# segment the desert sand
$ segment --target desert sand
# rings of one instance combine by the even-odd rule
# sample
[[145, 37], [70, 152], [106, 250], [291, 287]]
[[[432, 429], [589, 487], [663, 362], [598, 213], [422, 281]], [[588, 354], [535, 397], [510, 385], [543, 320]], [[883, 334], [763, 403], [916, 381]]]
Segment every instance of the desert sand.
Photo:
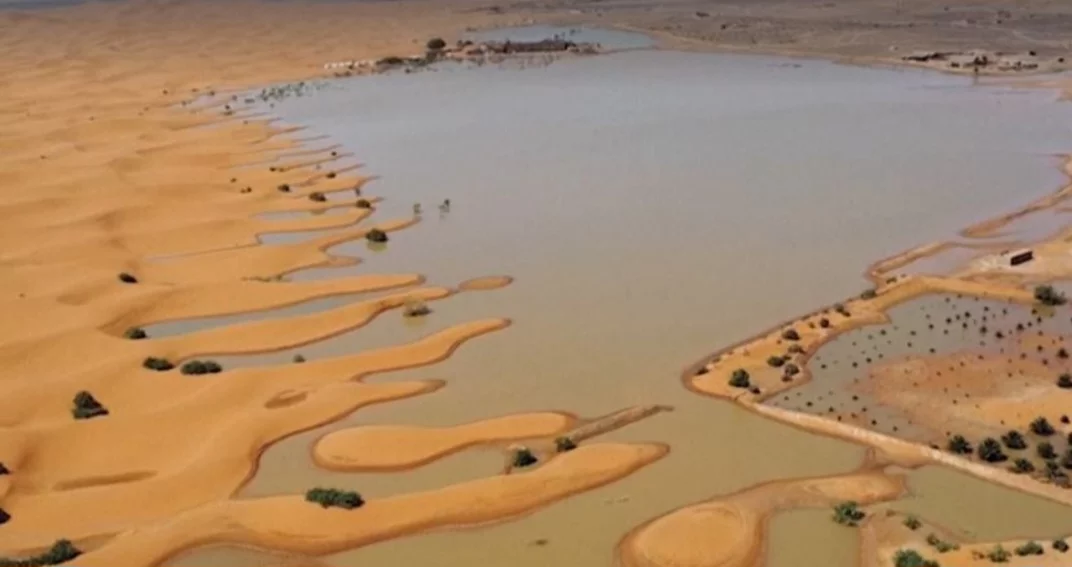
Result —
[[[988, 48], [1018, 53], [1039, 49], [1048, 69], [1062, 69], [1065, 36], [1040, 22], [1064, 15], [1068, 7], [1039, 2], [991, 3], [945, 12], [939, 3], [848, 3], [827, 9], [783, 3], [673, 3], [659, 12], [615, 2], [537, 8], [466, 1], [323, 4], [144, 0], [29, 11], [0, 11], [1, 64], [0, 207], [6, 221], [0, 231], [0, 298], [8, 315], [0, 326], [0, 460], [12, 473], [0, 477], [0, 502], [11, 518], [0, 530], [0, 554], [22, 557], [65, 537], [87, 552], [78, 565], [152, 566], [191, 546], [224, 541], [318, 554], [435, 528], [478, 525], [521, 515], [573, 494], [613, 481], [659, 459], [670, 449], [658, 444], [593, 444], [559, 455], [532, 471], [499, 475], [432, 491], [370, 501], [361, 510], [323, 510], [297, 495], [250, 500], [230, 499], [255, 472], [258, 453], [275, 441], [367, 406], [428, 393], [445, 386], [440, 380], [363, 384], [364, 376], [439, 362], [468, 340], [508, 327], [505, 318], [459, 324], [411, 344], [285, 367], [242, 368], [206, 377], [148, 370], [141, 365], [149, 355], [178, 363], [195, 357], [272, 351], [306, 343], [356, 328], [412, 299], [436, 300], [456, 292], [442, 287], [418, 288], [419, 274], [387, 274], [314, 282], [286, 282], [286, 274], [303, 268], [350, 263], [325, 254], [332, 245], [365, 237], [370, 229], [405, 230], [419, 218], [375, 219], [374, 177], [363, 175], [345, 150], [249, 111], [237, 95], [246, 88], [322, 77], [327, 62], [419, 53], [430, 36], [457, 37], [462, 30], [543, 21], [600, 22], [653, 32], [677, 47], [739, 49], [901, 64], [908, 50]], [[825, 341], [854, 326], [880, 322], [890, 306], [939, 290], [1030, 302], [1024, 282], [1072, 275], [1064, 237], [1037, 246], [1039, 261], [1015, 272], [984, 262], [955, 277], [883, 279], [886, 264], [872, 269], [877, 297], [845, 302], [849, 316], [820, 312], [782, 326], [696, 365], [684, 376], [687, 386], [813, 430], [881, 447], [905, 461], [937, 461], [1012, 484], [1028, 482], [915, 445], [806, 416], [792, 416], [761, 405], [763, 398], [808, 379], [806, 360]], [[754, 488], [669, 514], [635, 530], [622, 544], [622, 558], [630, 565], [748, 564], [760, 555], [764, 517], [788, 506], [825, 506], [841, 498], [884, 500], [900, 494], [899, 482], [876, 471], [835, 478], [791, 480]], [[346, 431], [323, 440], [319, 457], [342, 467], [412, 466], [472, 443], [550, 436], [565, 431], [582, 439], [666, 409], [643, 406], [577, 425], [564, 413], [513, 416], [437, 431]], [[250, 323], [156, 340], [124, 339], [128, 330], [153, 323], [271, 309], [321, 297], [395, 289], [392, 295], [305, 317]], [[781, 335], [789, 324], [800, 333], [799, 376], [786, 383], [764, 361], [788, 348]], [[990, 235], [1015, 218], [1063, 203], [1066, 192], [964, 232], [969, 237]], [[258, 246], [258, 234], [327, 229], [341, 230], [294, 245]], [[108, 416], [72, 420], [72, 399], [84, 389], [108, 408]], [[728, 388], [725, 377], [737, 367], [749, 370], [760, 394]], [[492, 290], [510, 283], [508, 275], [463, 281], [459, 290]], [[342, 214], [267, 220], [258, 213], [318, 212], [348, 206]], [[944, 248], [934, 243], [890, 262], [892, 267]], [[323, 202], [319, 196], [353, 191], [353, 199]], [[400, 453], [383, 450], [401, 437], [410, 443]], [[723, 537], [680, 538], [724, 528]]]

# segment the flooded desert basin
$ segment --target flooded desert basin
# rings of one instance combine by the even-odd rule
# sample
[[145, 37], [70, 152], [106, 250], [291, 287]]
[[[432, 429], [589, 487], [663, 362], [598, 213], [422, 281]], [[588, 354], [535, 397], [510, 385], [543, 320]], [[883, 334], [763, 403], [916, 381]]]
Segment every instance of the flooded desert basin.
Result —
[[[345, 80], [308, 97], [277, 102], [273, 112], [343, 145], [378, 178], [366, 191], [385, 198], [374, 220], [409, 216], [413, 202], [424, 204], [423, 222], [393, 236], [384, 251], [373, 252], [360, 241], [332, 248], [332, 254], [362, 257], [357, 267], [304, 270], [290, 279], [307, 280], [365, 273], [422, 273], [432, 285], [452, 285], [475, 276], [504, 273], [517, 279], [504, 290], [465, 294], [433, 303], [434, 314], [416, 326], [389, 312], [364, 329], [287, 352], [222, 359], [226, 366], [286, 364], [297, 351], [310, 360], [412, 340], [449, 325], [488, 316], [511, 317], [514, 326], [469, 344], [441, 365], [372, 379], [444, 378], [449, 384], [434, 394], [359, 411], [342, 422], [285, 440], [264, 453], [259, 473], [240, 496], [301, 492], [316, 484], [346, 485], [373, 498], [497, 473], [498, 461], [476, 448], [417, 471], [376, 475], [327, 473], [310, 464], [308, 444], [327, 431], [357, 424], [451, 425], [521, 411], [556, 409], [594, 417], [634, 404], [669, 404], [676, 408], [604, 438], [669, 442], [671, 455], [623, 481], [552, 506], [521, 520], [480, 529], [417, 536], [332, 556], [328, 561], [339, 566], [417, 564], [608, 565], [618, 539], [631, 528], [669, 510], [770, 479], [847, 472], [862, 462], [862, 448], [788, 428], [683, 390], [678, 375], [687, 363], [777, 323], [861, 291], [864, 266], [879, 258], [928, 241], [950, 237], [959, 227], [1021, 205], [1062, 185], [1053, 154], [1072, 148], [1072, 106], [1056, 104], [1052, 93], [971, 86], [968, 80], [918, 72], [867, 69], [763, 57], [636, 51], [519, 70], [488, 67]], [[229, 550], [196, 552], [178, 563], [190, 566], [216, 564]], [[1037, 505], [1001, 509], [1012, 525], [1040, 510]], [[1047, 515], [1072, 527], [1070, 515], [1054, 504]], [[170, 332], [190, 331], [208, 322], [174, 323]], [[792, 557], [792, 549], [771, 549], [771, 561]], [[448, 197], [454, 205], [442, 216], [435, 205]]]

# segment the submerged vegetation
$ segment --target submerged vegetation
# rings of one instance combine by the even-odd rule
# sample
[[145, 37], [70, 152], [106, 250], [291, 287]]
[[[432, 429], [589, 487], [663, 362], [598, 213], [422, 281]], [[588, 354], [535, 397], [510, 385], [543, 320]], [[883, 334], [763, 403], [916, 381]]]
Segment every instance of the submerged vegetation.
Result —
[[1052, 285], [1041, 285], [1034, 288], [1034, 298], [1038, 303], [1049, 306], [1057, 306], [1065, 304], [1068, 301], [1064, 294], [1058, 291]]
[[841, 525], [855, 527], [866, 517], [866, 513], [860, 509], [857, 503], [853, 501], [849, 501], [840, 503], [834, 507], [834, 512], [832, 517], [835, 522]]
[[529, 448], [521, 447], [515, 451], [512, 463], [513, 466], [517, 468], [524, 468], [536, 464], [538, 460], [531, 451]]
[[364, 504], [364, 500], [357, 492], [323, 488], [318, 487], [307, 491], [305, 497], [306, 501], [318, 504], [324, 508], [335, 507], [347, 509], [352, 509], [360, 507]]

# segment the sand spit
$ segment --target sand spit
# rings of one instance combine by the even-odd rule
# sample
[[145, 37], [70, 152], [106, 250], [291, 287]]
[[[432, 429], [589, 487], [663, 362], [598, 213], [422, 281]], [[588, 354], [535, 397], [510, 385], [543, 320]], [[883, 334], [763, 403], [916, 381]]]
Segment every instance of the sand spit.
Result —
[[79, 558], [79, 565], [107, 567], [139, 566], [159, 563], [179, 550], [223, 541], [310, 555], [322, 555], [437, 528], [477, 526], [525, 514], [573, 494], [607, 484], [659, 459], [667, 452], [662, 445], [594, 444], [571, 451], [530, 472], [490, 477], [430, 491], [370, 501], [356, 510], [324, 509], [297, 496], [221, 502], [195, 509], [154, 527], [124, 534], [107, 547]]
[[484, 276], [467, 280], [462, 282], [458, 285], [458, 289], [462, 291], [477, 291], [498, 289], [505, 287], [513, 282], [513, 278], [509, 276]]
[[571, 415], [551, 412], [512, 415], [478, 421], [451, 427], [435, 428], [404, 426], [367, 426], [347, 429], [330, 433], [317, 441], [313, 449], [314, 460], [319, 465], [332, 470], [344, 471], [399, 470], [420, 466], [477, 444], [496, 444], [558, 435], [566, 431], [577, 418]]
[[905, 492], [904, 478], [875, 471], [862, 471], [841, 476], [776, 481], [751, 487], [739, 492], [676, 510], [636, 528], [624, 538], [618, 549], [620, 559], [625, 567], [742, 567], [761, 564], [767, 520], [776, 512], [797, 508], [832, 507], [842, 501], [854, 501], [865, 504], [896, 499]]

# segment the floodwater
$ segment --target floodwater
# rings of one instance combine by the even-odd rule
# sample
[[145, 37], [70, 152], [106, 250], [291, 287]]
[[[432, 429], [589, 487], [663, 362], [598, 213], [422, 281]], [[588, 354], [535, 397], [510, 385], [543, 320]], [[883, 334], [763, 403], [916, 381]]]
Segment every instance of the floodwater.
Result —
[[[958, 228], [1023, 204], [1057, 188], [1063, 181], [1050, 156], [1072, 146], [1072, 106], [1055, 104], [1052, 93], [972, 86], [969, 80], [921, 72], [852, 68], [818, 61], [641, 50], [559, 61], [549, 66], [521, 70], [491, 66], [356, 78], [309, 96], [276, 102], [274, 113], [340, 143], [381, 178], [365, 187], [365, 193], [384, 197], [373, 220], [405, 217], [417, 202], [425, 208], [422, 223], [392, 235], [384, 250], [371, 251], [363, 241], [336, 246], [330, 253], [363, 258], [359, 266], [301, 271], [290, 276], [296, 281], [366, 273], [423, 273], [431, 285], [451, 285], [481, 275], [510, 274], [517, 282], [502, 290], [462, 294], [431, 304], [433, 315], [415, 324], [390, 311], [362, 329], [292, 351], [225, 358], [225, 367], [287, 363], [298, 350], [309, 360], [410, 341], [449, 325], [485, 317], [510, 317], [514, 326], [469, 343], [442, 364], [371, 379], [443, 378], [448, 385], [435, 394], [361, 410], [338, 423], [282, 441], [263, 455], [259, 472], [239, 497], [303, 491], [320, 483], [351, 487], [372, 498], [495, 474], [496, 466], [480, 446], [416, 471], [370, 475], [341, 475], [321, 471], [308, 460], [309, 442], [330, 430], [361, 424], [451, 425], [515, 412], [557, 409], [592, 417], [637, 404], [669, 404], [676, 409], [604, 436], [602, 440], [667, 442], [673, 450], [666, 458], [623, 480], [512, 521], [482, 528], [423, 534], [327, 557], [336, 566], [610, 565], [617, 540], [631, 528], [669, 510], [767, 480], [848, 472], [862, 462], [862, 448], [776, 424], [728, 404], [688, 393], [678, 381], [681, 368], [711, 351], [867, 287], [860, 274], [871, 261], [928, 241], [952, 237]], [[181, 565], [196, 567], [220, 560], [220, 550], [190, 553]], [[792, 518], [779, 523], [777, 541], [794, 541]], [[1011, 523], [1033, 510], [1010, 504], [1002, 516]], [[436, 208], [445, 198], [453, 203], [447, 213]], [[948, 504], [952, 524], [959, 512]]]

